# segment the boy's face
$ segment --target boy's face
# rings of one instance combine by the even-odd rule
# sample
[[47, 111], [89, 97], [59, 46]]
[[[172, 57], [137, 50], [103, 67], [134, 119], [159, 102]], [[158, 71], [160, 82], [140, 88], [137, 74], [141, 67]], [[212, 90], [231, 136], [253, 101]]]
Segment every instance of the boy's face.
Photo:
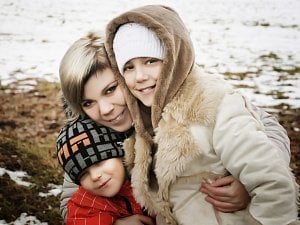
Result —
[[156, 83], [160, 76], [162, 69], [163, 65], [163, 61], [155, 58], [142, 57], [132, 59], [125, 64], [123, 73], [125, 80], [126, 84], [133, 95], [141, 101], [144, 105], [149, 107], [153, 104], [154, 96], [156, 88]]
[[83, 101], [82, 99], [81, 105], [84, 112], [93, 120], [98, 123], [113, 129], [113, 130], [121, 132], [127, 131], [132, 125], [132, 119], [125, 100], [123, 91], [117, 81], [111, 69], [108, 68], [103, 71], [91, 76], [87, 81], [84, 86]]
[[113, 158], [109, 159], [96, 163], [86, 169], [85, 169], [80, 178], [80, 183], [83, 188], [91, 193], [95, 195], [106, 197], [112, 197], [116, 195], [120, 190], [125, 180], [125, 169], [121, 158]]

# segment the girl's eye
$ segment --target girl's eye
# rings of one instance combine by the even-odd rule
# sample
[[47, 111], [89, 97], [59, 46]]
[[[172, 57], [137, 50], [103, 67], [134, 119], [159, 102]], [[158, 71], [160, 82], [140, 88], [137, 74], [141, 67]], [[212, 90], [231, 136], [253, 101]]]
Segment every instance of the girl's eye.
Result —
[[160, 61], [159, 59], [155, 58], [149, 58], [146, 60], [146, 64], [150, 64]]
[[131, 65], [125, 65], [123, 71], [124, 74], [125, 72], [133, 69], [135, 67]]

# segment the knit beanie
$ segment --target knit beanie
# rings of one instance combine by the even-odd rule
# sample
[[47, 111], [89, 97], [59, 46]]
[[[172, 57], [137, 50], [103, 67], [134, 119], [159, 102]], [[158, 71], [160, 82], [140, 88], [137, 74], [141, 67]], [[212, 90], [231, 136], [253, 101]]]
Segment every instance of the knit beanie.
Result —
[[123, 142], [126, 137], [126, 133], [116, 132], [106, 127], [97, 124], [90, 119], [81, 119], [67, 125], [61, 130], [57, 139], [56, 147], [58, 160], [59, 163], [75, 184], [80, 185], [79, 179], [82, 172], [87, 168], [94, 164], [104, 160], [124, 156], [124, 151], [122, 147]]
[[119, 27], [115, 35], [113, 42], [113, 49], [118, 67], [119, 71], [123, 76], [124, 70], [123, 72], [124, 66], [129, 60], [139, 57], [151, 57], [163, 60], [164, 56], [164, 50], [165, 52], [164, 46], [162, 42], [153, 31], [146, 27], [137, 23], [128, 23]]

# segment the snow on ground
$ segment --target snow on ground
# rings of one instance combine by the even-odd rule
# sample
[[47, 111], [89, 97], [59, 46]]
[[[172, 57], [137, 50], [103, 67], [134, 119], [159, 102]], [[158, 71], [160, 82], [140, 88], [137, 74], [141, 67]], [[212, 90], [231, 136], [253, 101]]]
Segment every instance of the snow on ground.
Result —
[[[27, 213], [22, 213], [19, 218], [17, 218], [14, 222], [10, 223], [8, 223], [0, 218], [0, 225], [28, 225], [47, 225], [47, 223], [41, 222], [34, 216], [27, 215]], [[21, 180], [23, 179], [22, 178], [28, 177], [27, 173], [23, 171], [14, 171], [8, 170], [4, 168], [0, 168], [0, 176], [3, 176], [5, 173], [9, 175], [9, 177], [19, 185], [28, 186], [35, 185], [31, 183], [26, 181]], [[47, 197], [51, 195], [57, 196], [57, 195], [61, 193], [62, 187], [62, 185], [48, 184], [49, 188], [51, 188], [48, 193], [40, 193], [38, 194], [42, 197]]]
[[11, 171], [4, 168], [0, 168], [0, 176], [3, 176], [5, 173], [9, 175], [10, 179], [15, 181], [16, 184], [28, 187], [29, 185], [30, 187], [31, 183], [26, 181], [23, 181], [22, 178], [27, 177], [28, 177], [27, 173], [23, 171]]
[[[260, 106], [276, 105], [283, 102], [300, 108], [300, 42], [300, 1], [296, 0], [228, 0], [224, 1], [214, 0], [168, 0], [163, 3], [176, 9], [190, 30], [196, 51], [196, 60], [208, 73], [243, 73], [247, 75], [246, 79], [234, 80], [229, 76], [230, 82], [244, 86], [248, 84], [250, 89], [243, 90], [246, 95]], [[60, 60], [67, 49], [74, 41], [91, 30], [103, 30], [107, 22], [116, 15], [128, 9], [147, 4], [163, 4], [162, 1], [131, 0], [115, 1], [92, 0], [88, 1], [76, 0], [0, 0], [0, 75], [2, 84], [30, 77], [42, 77], [48, 80], [58, 81], [58, 69]], [[275, 96], [279, 93], [284, 93], [284, 98], [279, 99]], [[259, 94], [255, 95], [254, 91]]]
[[0, 220], [0, 225], [46, 225], [49, 223], [39, 221], [35, 216], [30, 216], [26, 213], [22, 213], [19, 218], [17, 218], [14, 222], [10, 223], [6, 223], [6, 221], [2, 220]]

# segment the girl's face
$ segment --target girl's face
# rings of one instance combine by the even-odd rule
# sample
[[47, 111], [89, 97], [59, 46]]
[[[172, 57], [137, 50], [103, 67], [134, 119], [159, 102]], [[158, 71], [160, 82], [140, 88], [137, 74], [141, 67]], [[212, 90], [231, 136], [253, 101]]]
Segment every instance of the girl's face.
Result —
[[153, 104], [154, 96], [156, 88], [156, 83], [161, 73], [163, 65], [163, 61], [155, 58], [142, 57], [132, 59], [125, 64], [123, 73], [126, 84], [133, 95], [141, 101], [144, 105], [149, 107]]
[[111, 69], [108, 68], [103, 71], [96, 74], [90, 77], [84, 86], [83, 101], [81, 102], [81, 106], [84, 112], [93, 120], [98, 123], [113, 129], [113, 130], [121, 132], [127, 131], [132, 125], [132, 119], [130, 113], [126, 104], [123, 92], [120, 86], [115, 78], [113, 73]]
[[80, 183], [83, 188], [93, 194], [99, 196], [108, 197], [112, 197], [116, 195], [120, 190], [125, 180], [125, 169], [121, 158], [111, 158], [94, 164], [86, 169], [84, 171], [80, 178]]

